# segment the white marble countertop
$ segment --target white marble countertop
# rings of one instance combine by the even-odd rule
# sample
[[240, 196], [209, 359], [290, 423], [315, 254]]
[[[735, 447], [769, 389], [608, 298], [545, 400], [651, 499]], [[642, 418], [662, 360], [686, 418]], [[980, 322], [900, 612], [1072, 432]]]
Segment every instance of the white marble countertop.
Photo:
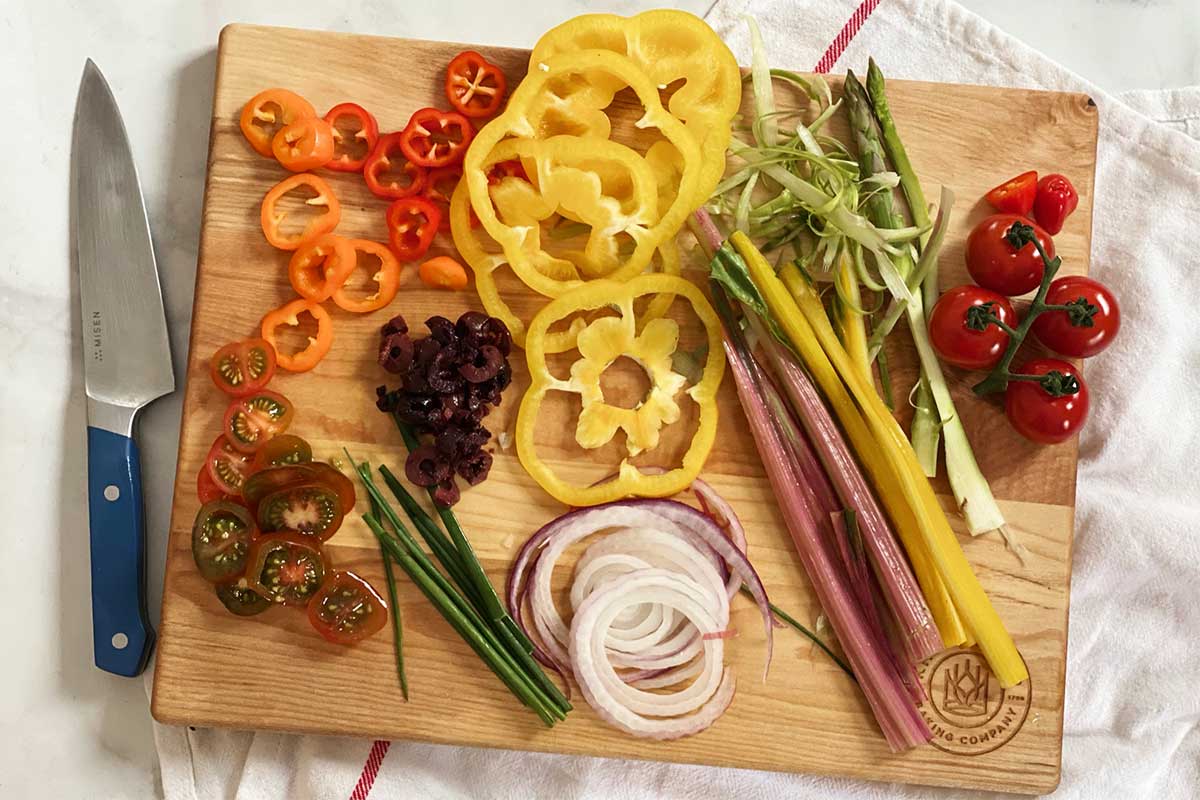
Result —
[[[436, 17], [410, 3], [362, 0], [341, 3], [135, 0], [115, 3], [85, 3], [68, 0], [7, 0], [0, 9], [0, 84], [8, 101], [5, 125], [0, 126], [0, 365], [4, 370], [0, 424], [0, 507], [8, 511], [0, 580], [7, 588], [5, 643], [10, 655], [0, 664], [0, 797], [118, 798], [155, 796], [159, 790], [149, 713], [142, 682], [102, 674], [91, 665], [83, 397], [75, 288], [68, 255], [67, 196], [71, 119], [83, 59], [90, 56], [101, 66], [116, 93], [129, 129], [153, 226], [178, 373], [186, 352], [218, 32], [226, 22], [241, 21], [403, 36], [527, 45], [549, 26], [584, 10], [608, 9], [627, 14], [656, 3], [553, 0], [520, 8], [477, 0], [444, 0]], [[1195, 0], [963, 0], [965, 5], [1108, 90], [1171, 88], [1200, 83], [1200, 7]], [[157, 616], [181, 400], [177, 395], [153, 405], [144, 415], [140, 436], [147, 498], [151, 603]], [[684, 0], [677, 4], [702, 14], [710, 0]]]

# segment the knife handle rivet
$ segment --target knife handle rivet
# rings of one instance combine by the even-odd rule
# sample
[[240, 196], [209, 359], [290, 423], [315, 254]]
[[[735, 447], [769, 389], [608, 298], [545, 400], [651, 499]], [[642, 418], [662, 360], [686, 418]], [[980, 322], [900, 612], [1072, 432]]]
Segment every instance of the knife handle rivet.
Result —
[[104, 488], [103, 493], [105, 499], [111, 502], [115, 502], [120, 496], [120, 491], [118, 487], [114, 485], [109, 485]]
[[123, 650], [128, 646], [129, 642], [127, 635], [119, 631], [118, 633], [114, 634], [111, 641], [113, 647], [118, 650]]

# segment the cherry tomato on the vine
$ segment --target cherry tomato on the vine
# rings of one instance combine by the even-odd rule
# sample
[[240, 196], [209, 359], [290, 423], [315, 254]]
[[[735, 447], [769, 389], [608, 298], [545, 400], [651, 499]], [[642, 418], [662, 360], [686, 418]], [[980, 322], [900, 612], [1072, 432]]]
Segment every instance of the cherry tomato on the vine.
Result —
[[975, 227], [969, 236], [966, 251], [966, 266], [972, 278], [978, 285], [1009, 297], [1025, 294], [1040, 286], [1044, 271], [1044, 262], [1032, 242], [1017, 249], [1005, 237], [1015, 221], [1030, 225], [1049, 258], [1055, 255], [1053, 240], [1042, 228], [1015, 214], [998, 214], [986, 218]]
[[1031, 441], [1046, 444], [1060, 443], [1068, 439], [1080, 430], [1086, 420], [1089, 404], [1088, 389], [1077, 369], [1070, 363], [1056, 359], [1044, 358], [1031, 361], [1023, 365], [1017, 372], [1024, 375], [1051, 375], [1052, 392], [1038, 382], [1026, 380], [1012, 380], [1008, 385], [1005, 396], [1005, 413], [1010, 423], [1016, 431]]
[[928, 322], [931, 343], [940, 358], [948, 363], [968, 370], [989, 370], [998, 363], [1009, 343], [1009, 333], [986, 320], [989, 314], [1012, 328], [1017, 324], [1016, 315], [1009, 301], [998, 293], [973, 285], [964, 285], [953, 288], [942, 294], [930, 313]]
[[1046, 305], [1072, 305], [1072, 310], [1051, 310], [1043, 312], [1032, 323], [1032, 332], [1048, 348], [1062, 355], [1075, 358], [1091, 357], [1102, 351], [1112, 342], [1120, 328], [1120, 315], [1118, 303], [1110, 290], [1098, 281], [1082, 276], [1070, 276], [1056, 279], [1049, 285], [1045, 300]]

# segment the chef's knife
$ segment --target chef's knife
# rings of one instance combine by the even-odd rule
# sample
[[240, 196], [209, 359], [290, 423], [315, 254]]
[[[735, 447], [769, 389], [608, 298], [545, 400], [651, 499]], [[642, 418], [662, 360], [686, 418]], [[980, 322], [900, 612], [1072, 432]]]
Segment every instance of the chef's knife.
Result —
[[143, 670], [155, 639], [146, 611], [144, 515], [138, 450], [133, 437], [137, 411], [175, 388], [159, 280], [148, 221], [127, 134], [112, 92], [97, 66], [89, 59], [84, 67], [74, 121], [72, 156], [72, 206], [75, 254], [79, 272], [88, 427], [87, 435], [94, 656], [98, 668], [118, 675], [135, 676]]

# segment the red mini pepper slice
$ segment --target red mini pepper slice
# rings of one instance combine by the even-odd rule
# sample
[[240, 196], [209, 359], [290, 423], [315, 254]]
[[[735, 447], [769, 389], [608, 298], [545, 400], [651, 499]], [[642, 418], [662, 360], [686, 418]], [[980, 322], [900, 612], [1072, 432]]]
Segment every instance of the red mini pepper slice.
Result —
[[474, 135], [474, 130], [469, 119], [457, 112], [448, 112], [426, 107], [415, 112], [400, 135], [400, 146], [405, 156], [416, 165], [428, 168], [444, 167], [461, 161]]
[[448, 66], [445, 83], [446, 96], [453, 107], [467, 117], [480, 118], [495, 115], [503, 102], [507, 86], [503, 72], [477, 52], [468, 50], [457, 55]]
[[1028, 216], [1033, 207], [1038, 183], [1038, 175], [1036, 171], [1027, 171], [990, 190], [985, 196], [988, 202], [1000, 212]]
[[365, 182], [372, 193], [382, 198], [395, 199], [416, 195], [422, 190], [426, 182], [426, 170], [409, 159], [401, 145], [402, 132], [392, 132], [380, 137], [364, 165], [363, 170]]
[[334, 156], [325, 166], [331, 170], [347, 172], [361, 171], [376, 145], [379, 137], [378, 125], [373, 115], [356, 103], [346, 102], [335, 105], [323, 118], [332, 127], [335, 146]]
[[449, 217], [450, 199], [463, 174], [461, 165], [455, 165], [437, 168], [429, 171], [422, 195], [437, 206], [442, 215], [439, 230], [445, 232], [450, 230]]
[[415, 261], [423, 257], [430, 247], [434, 239], [441, 220], [441, 212], [429, 199], [422, 197], [409, 197], [396, 200], [387, 210], [387, 224], [391, 249], [400, 261]]

